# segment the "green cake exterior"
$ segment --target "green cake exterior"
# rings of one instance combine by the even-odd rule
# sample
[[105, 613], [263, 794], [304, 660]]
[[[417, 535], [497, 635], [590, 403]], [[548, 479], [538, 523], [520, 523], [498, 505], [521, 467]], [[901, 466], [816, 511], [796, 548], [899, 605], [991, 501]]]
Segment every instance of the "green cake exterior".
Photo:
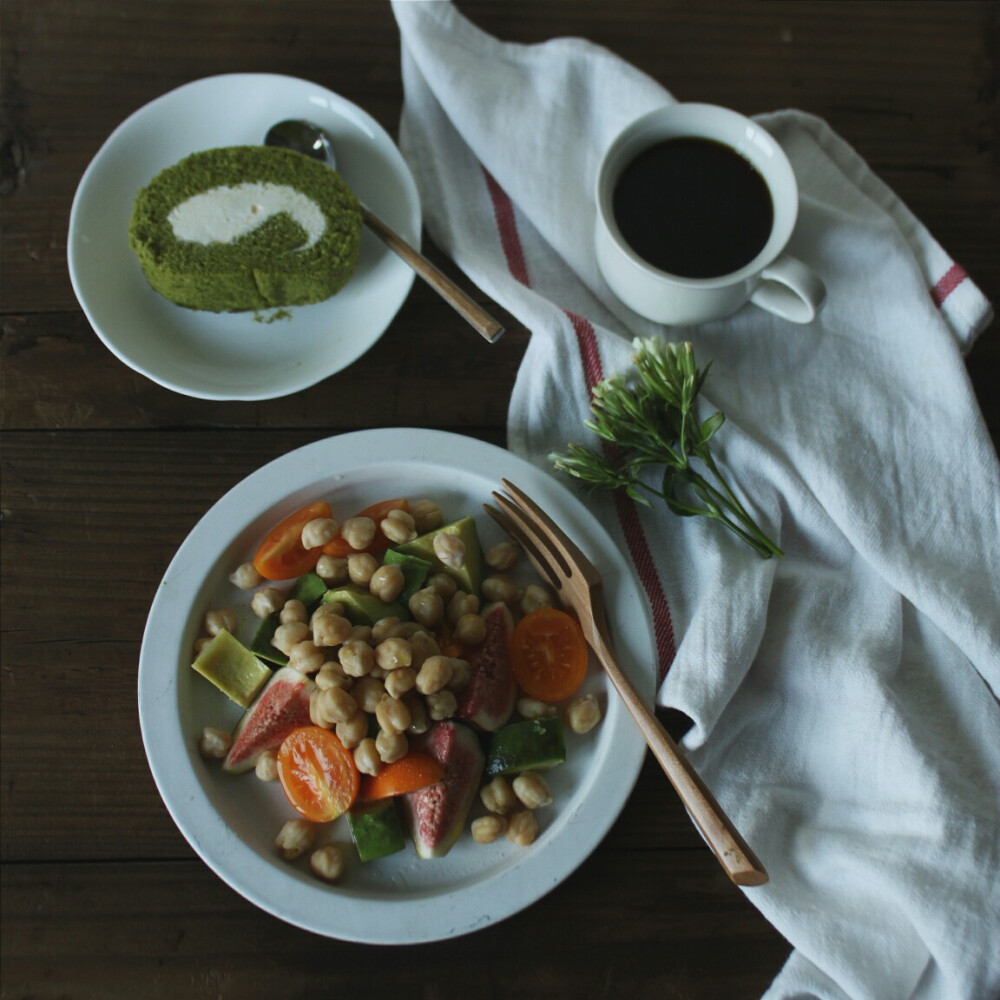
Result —
[[[359, 258], [362, 222], [358, 200], [339, 174], [319, 162], [291, 150], [261, 146], [239, 146], [196, 152], [158, 174], [136, 197], [129, 229], [129, 242], [151, 287], [172, 302], [188, 308], [221, 312], [256, 310], [320, 302], [337, 293], [351, 277]], [[168, 214], [191, 197], [219, 187], [235, 187], [246, 182], [288, 186], [312, 199], [320, 208], [327, 223], [324, 233], [311, 247], [296, 249], [308, 242], [304, 229], [286, 211], [273, 215], [255, 229], [230, 242], [200, 243], [176, 238]]]

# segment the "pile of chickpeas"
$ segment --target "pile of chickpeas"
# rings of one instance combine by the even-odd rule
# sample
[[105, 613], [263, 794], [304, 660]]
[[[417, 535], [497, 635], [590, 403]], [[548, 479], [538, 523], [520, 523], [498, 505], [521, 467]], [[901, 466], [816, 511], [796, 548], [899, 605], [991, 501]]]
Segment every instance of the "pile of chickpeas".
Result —
[[[409, 599], [410, 622], [387, 616], [371, 626], [352, 625], [339, 602], [323, 603], [310, 616], [304, 604], [265, 582], [251, 562], [241, 565], [229, 578], [240, 589], [253, 592], [251, 610], [262, 619], [279, 612], [280, 622], [271, 643], [288, 657], [288, 666], [311, 678], [310, 717], [314, 725], [334, 730], [361, 774], [376, 775], [383, 766], [407, 755], [410, 737], [425, 733], [433, 722], [453, 717], [458, 707], [457, 697], [469, 680], [469, 661], [441, 650], [439, 634], [448, 634], [449, 648], [475, 648], [487, 634], [480, 602], [500, 602], [523, 614], [552, 603], [550, 592], [535, 582], [522, 587], [508, 574], [518, 561], [519, 547], [504, 540], [483, 553], [492, 573], [482, 582], [481, 595], [462, 591], [449, 573], [435, 573]], [[354, 551], [344, 559], [321, 555], [314, 571], [331, 588], [353, 582], [387, 604], [398, 600], [405, 584], [402, 569], [365, 552], [380, 528], [393, 545], [403, 544], [442, 525], [441, 509], [431, 500], [418, 500], [405, 509], [393, 509], [377, 525], [370, 517], [353, 517], [340, 524], [332, 518], [317, 518], [302, 527], [302, 545], [307, 549], [322, 547], [340, 534]], [[544, 777], [535, 772], [526, 772], [510, 780], [499, 775], [481, 789], [481, 799], [489, 814], [472, 822], [472, 836], [477, 843], [489, 843], [502, 835], [522, 846], [533, 842], [540, 828], [533, 812], [553, 801]], [[317, 826], [301, 818], [285, 823], [275, 842], [280, 853], [290, 861], [313, 848]], [[588, 732], [601, 718], [600, 706], [592, 694], [573, 701], [565, 710], [565, 722], [574, 733]], [[446, 565], [458, 570], [465, 564], [465, 546], [459, 535], [441, 531], [434, 537], [434, 554]], [[345, 867], [335, 844], [314, 850], [309, 861], [316, 876], [336, 882]], [[195, 654], [220, 630], [235, 631], [237, 618], [230, 608], [209, 611], [202, 622], [206, 636], [197, 642]], [[199, 748], [203, 756], [224, 759], [232, 743], [229, 732], [208, 726], [202, 733]], [[263, 781], [277, 780], [277, 750], [266, 750], [258, 757], [254, 773]], [[524, 697], [516, 705], [524, 719], [556, 713], [556, 707]], [[370, 717], [377, 722], [377, 735], [370, 737]]]

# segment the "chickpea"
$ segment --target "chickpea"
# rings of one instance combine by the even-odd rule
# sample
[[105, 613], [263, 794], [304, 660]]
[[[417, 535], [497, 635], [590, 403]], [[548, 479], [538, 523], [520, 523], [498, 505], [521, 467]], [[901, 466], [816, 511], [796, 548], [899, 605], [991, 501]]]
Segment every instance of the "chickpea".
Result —
[[417, 673], [412, 667], [400, 667], [391, 671], [385, 679], [384, 683], [387, 694], [392, 698], [399, 699], [414, 688], [416, 683]]
[[433, 537], [433, 552], [444, 565], [458, 570], [464, 565], [466, 552], [465, 544], [459, 536], [448, 531], [441, 531]]
[[405, 585], [405, 579], [402, 571], [398, 565], [390, 564], [378, 567], [372, 575], [369, 582], [369, 589], [373, 596], [386, 603], [394, 601], [402, 591]]
[[521, 803], [528, 809], [540, 808], [551, 804], [552, 796], [546, 781], [539, 773], [530, 771], [524, 771], [513, 781], [513, 791]]
[[365, 712], [359, 710], [347, 720], [336, 723], [336, 734], [345, 748], [350, 750], [355, 748], [367, 737], [369, 726], [368, 717]]
[[380, 619], [372, 626], [372, 631], [371, 636], [372, 642], [376, 645], [387, 639], [396, 635], [396, 631], [402, 623], [398, 617], [392, 616], [388, 616]]
[[356, 678], [363, 677], [370, 674], [375, 664], [375, 652], [369, 644], [361, 640], [349, 638], [341, 646], [339, 653], [339, 663], [346, 675]]
[[408, 742], [406, 736], [401, 733], [391, 733], [381, 729], [375, 740], [376, 749], [382, 762], [388, 764], [400, 759], [405, 756], [408, 751]]
[[452, 676], [447, 686], [448, 690], [456, 693], [462, 691], [468, 684], [471, 678], [471, 668], [467, 660], [459, 658], [453, 658], [451, 662], [452, 670]]
[[336, 845], [328, 844], [314, 851], [310, 856], [310, 868], [317, 877], [328, 882], [337, 882], [344, 875], [345, 865], [342, 852]]
[[374, 651], [376, 665], [385, 670], [392, 670], [397, 668], [410, 666], [412, 662], [412, 653], [409, 641], [405, 639], [392, 637], [384, 640], [376, 646]]
[[374, 556], [369, 553], [354, 553], [347, 557], [348, 569], [348, 574], [351, 582], [364, 587], [369, 586], [371, 580], [379, 565]]
[[376, 527], [374, 521], [367, 517], [353, 517], [344, 522], [341, 527], [341, 534], [351, 548], [357, 551], [367, 548], [374, 539]]
[[314, 842], [316, 834], [315, 825], [303, 819], [294, 819], [288, 821], [283, 825], [276, 838], [275, 845], [286, 860], [294, 860], [310, 849]]
[[277, 780], [277, 750], [270, 749], [262, 752], [257, 760], [254, 768], [256, 777], [260, 780], [265, 782], [269, 782]]
[[355, 625], [352, 629], [350, 640], [360, 641], [372, 646], [372, 627], [367, 625]]
[[542, 607], [552, 607], [552, 598], [546, 589], [540, 585], [532, 583], [526, 586], [520, 604], [520, 609], [523, 614], [527, 614]]
[[402, 733], [406, 731], [411, 722], [410, 713], [404, 701], [388, 694], [377, 704], [375, 712], [376, 720], [382, 731], [394, 734]]
[[413, 518], [415, 528], [420, 534], [424, 534], [439, 526], [442, 522], [442, 514], [439, 505], [428, 499], [420, 499], [410, 505], [410, 512]]
[[328, 613], [320, 616], [314, 615], [312, 623], [313, 639], [317, 646], [328, 647], [339, 646], [350, 638], [353, 627], [347, 618], [335, 613]]
[[303, 602], [297, 599], [290, 599], [286, 601], [281, 609], [279, 617], [281, 624], [287, 624], [291, 622], [307, 622], [309, 617]]
[[516, 704], [516, 710], [525, 720], [534, 720], [551, 716], [557, 713], [555, 706], [539, 700], [528, 697], [521, 697]]
[[507, 839], [519, 846], [527, 846], [534, 842], [539, 832], [539, 824], [533, 812], [528, 809], [515, 814], [510, 818], [506, 834]]
[[209, 611], [205, 616], [203, 624], [204, 630], [213, 637], [223, 630], [231, 633], [235, 631], [237, 622], [234, 612], [229, 607]]
[[468, 646], [475, 646], [482, 642], [486, 634], [486, 625], [484, 619], [477, 613], [468, 613], [461, 616], [454, 624], [453, 637], [462, 644]]
[[581, 735], [593, 729], [600, 721], [602, 717], [601, 709], [597, 699], [592, 693], [573, 700], [567, 708], [565, 714], [566, 723], [573, 732]]
[[473, 839], [476, 843], [485, 844], [492, 843], [505, 833], [507, 828], [507, 821], [503, 816], [495, 815], [481, 816], [471, 823], [471, 831]]
[[432, 634], [421, 629], [413, 634], [409, 639], [411, 648], [411, 666], [417, 671], [429, 656], [437, 655], [440, 651], [437, 641]]
[[517, 806], [518, 800], [510, 784], [503, 775], [498, 775], [480, 789], [480, 797], [483, 804], [490, 812], [500, 815], [505, 815]]
[[348, 580], [347, 559], [325, 555], [321, 555], [316, 567], [316, 573], [328, 586], [332, 586], [344, 583]]
[[394, 509], [387, 514], [386, 518], [380, 522], [380, 528], [383, 534], [393, 543], [400, 544], [410, 541], [417, 537], [414, 519], [410, 513], [401, 509]]
[[338, 687], [333, 687], [319, 690], [316, 701], [318, 710], [329, 722], [326, 728], [330, 728], [334, 724], [347, 721], [359, 711], [357, 702], [350, 692]]
[[408, 602], [409, 609], [414, 618], [419, 624], [431, 627], [441, 622], [444, 616], [444, 605], [441, 597], [433, 587], [427, 587], [415, 592]]
[[407, 732], [413, 735], [418, 735], [426, 732], [430, 724], [424, 699], [411, 691], [403, 699], [411, 715], [411, 721], [408, 727]]
[[501, 573], [510, 569], [516, 564], [519, 553], [519, 548], [513, 541], [505, 540], [489, 548], [484, 554], [487, 565]]
[[428, 714], [432, 720], [437, 721], [452, 717], [457, 710], [457, 700], [454, 693], [448, 689], [444, 689], [426, 696], [425, 700]]
[[320, 700], [320, 698], [326, 689], [316, 688], [310, 692], [309, 699], [309, 710], [310, 722], [314, 725], [326, 729], [331, 729], [335, 721], [328, 717]]
[[251, 601], [251, 609], [256, 616], [263, 619], [280, 610], [284, 603], [285, 599], [283, 592], [273, 587], [265, 587], [255, 593]]
[[447, 620], [454, 626], [463, 615], [479, 612], [480, 605], [479, 596], [457, 590], [447, 604]]
[[356, 681], [351, 692], [359, 707], [365, 712], [370, 714], [374, 712], [378, 703], [386, 694], [386, 689], [381, 680], [377, 679], [370, 674]]
[[308, 625], [302, 622], [292, 622], [278, 626], [270, 643], [285, 654], [290, 655], [292, 648], [299, 643], [308, 639], [310, 632]]
[[230, 582], [242, 590], [247, 591], [251, 590], [258, 586], [263, 582], [263, 578], [252, 562], [245, 562], [238, 567], [229, 577]]
[[451, 680], [453, 668], [452, 667], [451, 658], [441, 655], [427, 657], [416, 676], [416, 688], [421, 694], [428, 695], [441, 691]]
[[207, 759], [222, 759], [228, 754], [232, 741], [230, 733], [220, 728], [208, 726], [202, 730], [198, 748], [201, 756]]
[[319, 688], [324, 689], [335, 687], [349, 689], [353, 681], [345, 672], [340, 663], [336, 661], [326, 661], [315, 676], [314, 681]]
[[310, 550], [326, 544], [336, 537], [340, 527], [337, 521], [331, 518], [317, 518], [311, 520], [304, 525], [301, 534], [301, 543], [304, 549]]
[[381, 767], [382, 760], [377, 749], [376, 740], [366, 736], [354, 749], [354, 760], [359, 772], [373, 776], [377, 775]]
[[457, 583], [454, 578], [445, 573], [437, 573], [429, 577], [426, 582], [427, 586], [432, 587], [438, 592], [441, 597], [443, 602], [447, 603], [455, 594], [457, 590]]
[[288, 653], [288, 666], [304, 674], [312, 674], [317, 672], [323, 665], [326, 659], [326, 655], [323, 649], [318, 646], [311, 640], [306, 639], [296, 644]]
[[313, 612], [309, 622], [311, 627], [320, 619], [328, 615], [333, 615], [345, 617], [346, 613], [346, 609], [342, 602], [337, 601], [321, 602]]
[[482, 594], [489, 602], [501, 602], [509, 606], [515, 606], [521, 599], [523, 590], [514, 580], [507, 576], [501, 574], [487, 577], [482, 581]]

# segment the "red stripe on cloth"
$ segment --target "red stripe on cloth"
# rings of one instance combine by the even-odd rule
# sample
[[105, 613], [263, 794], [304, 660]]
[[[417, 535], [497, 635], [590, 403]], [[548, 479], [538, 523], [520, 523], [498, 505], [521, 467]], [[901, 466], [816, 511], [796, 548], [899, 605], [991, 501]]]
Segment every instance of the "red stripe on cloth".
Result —
[[[676, 654], [676, 648], [671, 614], [648, 543], [640, 522], [636, 505], [623, 490], [617, 490], [614, 495], [616, 513], [632, 559], [652, 612], [655, 645], [657, 654], [657, 690], [661, 684]], [[567, 311], [577, 338], [589, 394], [592, 398], [594, 387], [604, 378], [596, 337], [592, 326], [587, 319]]]
[[513, 206], [509, 198], [489, 172], [483, 167], [483, 172], [493, 207], [494, 215], [507, 265], [512, 276], [525, 286], [530, 287], [530, 282], [517, 229]]
[[951, 292], [960, 284], [969, 277], [961, 266], [953, 263], [931, 290], [931, 297], [936, 306], [940, 307]]
[[[653, 559], [638, 516], [635, 503], [622, 491], [617, 491], [614, 498], [616, 511], [622, 531], [652, 612], [657, 659], [657, 690], [662, 682], [676, 654], [676, 650], [670, 609], [658, 577]], [[527, 268], [517, 228], [513, 205], [506, 193], [483, 166], [483, 173], [491, 201], [505, 259], [511, 275], [526, 287], [531, 287]], [[588, 398], [592, 398], [593, 389], [603, 378], [603, 370], [594, 329], [588, 320], [565, 309], [575, 332], [585, 376]]]

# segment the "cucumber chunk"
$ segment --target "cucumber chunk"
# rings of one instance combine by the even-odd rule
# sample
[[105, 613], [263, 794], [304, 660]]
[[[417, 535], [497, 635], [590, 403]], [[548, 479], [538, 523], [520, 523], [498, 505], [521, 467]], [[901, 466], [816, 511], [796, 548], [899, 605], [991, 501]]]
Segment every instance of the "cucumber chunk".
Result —
[[545, 770], [565, 761], [566, 755], [562, 720], [556, 715], [515, 723], [504, 727], [492, 735], [487, 754], [485, 774], [490, 777], [500, 774], [509, 774], [529, 770]]
[[411, 616], [406, 605], [400, 602], [386, 603], [371, 594], [368, 590], [353, 584], [346, 584], [336, 588], [327, 590], [322, 599], [323, 603], [339, 602], [344, 606], [346, 618], [354, 625], [373, 625], [380, 620], [387, 617], [396, 617], [402, 620], [409, 620]]
[[359, 857], [364, 862], [370, 861], [396, 853], [405, 848], [405, 838], [394, 801], [389, 799], [353, 806], [348, 813], [348, 822]]
[[410, 598], [422, 587], [426, 578], [432, 567], [431, 562], [417, 556], [404, 553], [394, 549], [388, 549], [383, 558], [383, 563], [387, 565], [397, 564], [403, 573], [404, 581], [404, 587], [400, 595], [400, 600], [408, 604]]
[[[469, 593], [479, 594], [484, 574], [484, 560], [475, 520], [470, 515], [455, 521], [437, 528], [411, 541], [397, 547], [397, 551], [403, 554], [415, 556], [431, 562], [433, 572], [443, 572], [453, 577], [461, 588]], [[436, 555], [434, 549], [434, 538], [441, 533], [455, 535], [463, 542], [465, 549], [465, 558], [462, 566], [457, 568], [446, 565]]]
[[221, 630], [205, 646], [192, 664], [192, 668], [211, 682], [220, 690], [243, 708], [247, 708], [272, 674], [271, 670], [226, 630]]

